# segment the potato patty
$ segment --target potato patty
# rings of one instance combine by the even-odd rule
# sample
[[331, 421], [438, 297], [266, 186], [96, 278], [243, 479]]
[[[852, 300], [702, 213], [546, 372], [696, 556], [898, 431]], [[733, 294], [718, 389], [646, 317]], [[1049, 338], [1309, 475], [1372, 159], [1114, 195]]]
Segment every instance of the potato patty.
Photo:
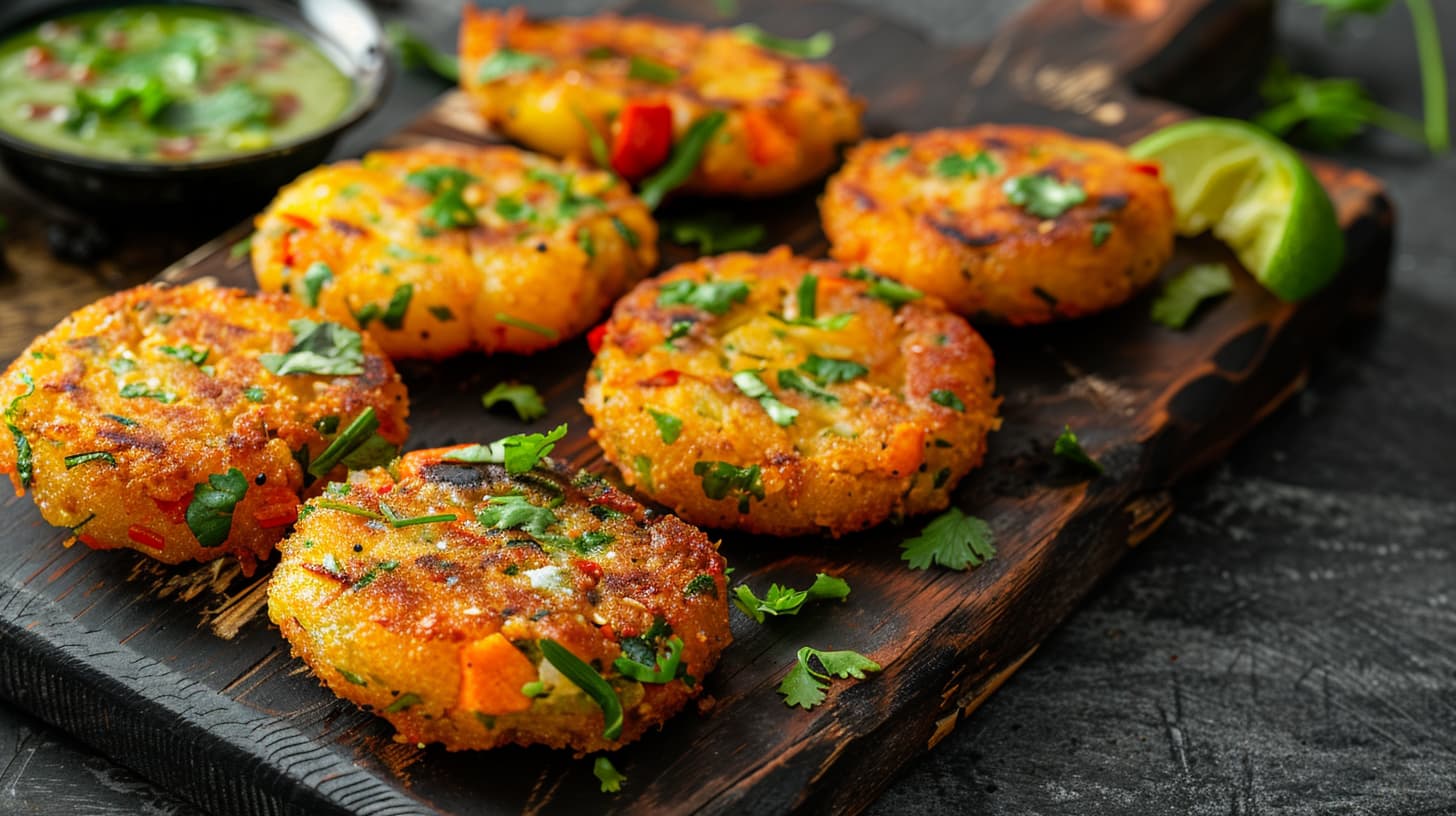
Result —
[[863, 264], [944, 299], [958, 314], [1016, 325], [1042, 323], [1094, 313], [1120, 304], [1155, 279], [1173, 251], [1174, 214], [1169, 193], [1158, 177], [1157, 166], [1135, 162], [1116, 146], [1041, 128], [986, 126], [896, 136], [858, 145], [829, 184], [821, 202], [823, 225], [837, 260]]
[[657, 265], [656, 226], [644, 206], [610, 174], [558, 162], [511, 148], [436, 144], [402, 150], [370, 153], [360, 162], [348, 161], [315, 169], [284, 188], [258, 220], [251, 253], [260, 288], [286, 292], [347, 325], [367, 330], [392, 357], [441, 358], [469, 350], [528, 353], [550, 347], [588, 328], [614, 300]]
[[282, 558], [269, 584], [269, 613], [295, 651], [334, 692], [389, 719], [403, 742], [440, 742], [450, 751], [536, 743], [585, 751], [619, 747], [672, 716], [701, 691], [700, 682], [730, 641], [724, 560], [702, 532], [671, 515], [648, 515], [640, 504], [596, 477], [546, 463], [514, 475], [500, 464], [466, 462], [487, 445], [410, 452], [389, 467], [354, 473], [308, 504], [294, 533], [281, 546]]
[[597, 358], [588, 378], [584, 406], [595, 422], [593, 434], [629, 484], [698, 524], [783, 536], [821, 532], [837, 535], [873, 526], [890, 517], [944, 508], [957, 481], [983, 460], [987, 433], [998, 425], [991, 350], [965, 320], [945, 310], [941, 302], [891, 281], [835, 263], [798, 258], [783, 247], [765, 255], [738, 253], [690, 262], [640, 285], [619, 302], [602, 330]]
[[681, 145], [695, 123], [723, 117], [682, 190], [696, 193], [765, 196], [790, 190], [827, 173], [837, 160], [837, 147], [860, 138], [863, 103], [852, 97], [832, 67], [789, 57], [754, 44], [730, 30], [607, 15], [581, 19], [527, 20], [521, 10], [480, 12], [467, 5], [460, 45], [462, 84], [488, 121], [511, 138], [550, 155], [593, 158], [634, 181], [663, 165], [671, 146]]
[[0, 469], [22, 490], [31, 488], [42, 516], [53, 525], [71, 528], [82, 543], [96, 549], [131, 548], [167, 563], [212, 559], [231, 552], [251, 574], [255, 559], [265, 559], [296, 516], [305, 483], [350, 464], [389, 460], [406, 437], [407, 395], [391, 363], [370, 340], [282, 297], [193, 284], [174, 288], [146, 284], [83, 307], [33, 343], [11, 364], [0, 383], [0, 402], [13, 444], [0, 444]]

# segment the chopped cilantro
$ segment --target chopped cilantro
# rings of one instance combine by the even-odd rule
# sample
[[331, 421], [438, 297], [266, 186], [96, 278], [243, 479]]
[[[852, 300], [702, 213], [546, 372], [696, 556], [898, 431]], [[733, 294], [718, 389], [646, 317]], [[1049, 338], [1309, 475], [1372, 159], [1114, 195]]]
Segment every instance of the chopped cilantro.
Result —
[[844, 274], [848, 278], [868, 282], [866, 294], [884, 302], [895, 308], [910, 302], [923, 298], [924, 294], [918, 290], [900, 282], [877, 274], [863, 267], [858, 267]]
[[559, 333], [555, 330], [505, 313], [497, 312], [494, 317], [498, 322], [512, 327], [540, 335], [550, 340], [555, 340], [559, 338]]
[[726, 498], [731, 494], [737, 495], [739, 513], [747, 513], [751, 497], [762, 501], [765, 496], [765, 490], [761, 480], [761, 470], [758, 464], [745, 467], [736, 466], [726, 462], [716, 461], [700, 461], [694, 464], [693, 473], [700, 477], [703, 491], [708, 498], [718, 500]]
[[710, 574], [702, 573], [694, 577], [685, 587], [682, 594], [684, 598], [690, 598], [702, 595], [710, 595], [715, 599], [719, 597], [715, 579]]
[[384, 709], [384, 713], [397, 713], [405, 710], [423, 702], [422, 696], [412, 692], [408, 692], [399, 696]]
[[752, 24], [742, 24], [732, 29], [737, 36], [761, 48], [799, 59], [821, 59], [829, 55], [833, 49], [835, 42], [834, 35], [828, 31], [820, 31], [805, 39], [794, 39], [775, 36]]
[[675, 340], [680, 339], [689, 335], [694, 324], [690, 321], [674, 321], [671, 325], [669, 333], [665, 341], [666, 346], [672, 347]]
[[910, 150], [908, 146], [900, 145], [889, 149], [882, 158], [881, 163], [887, 166], [893, 166], [898, 164], [908, 157]]
[[679, 438], [683, 424], [681, 419], [673, 415], [650, 408], [646, 408], [648, 412], [652, 417], [657, 427], [662, 443], [670, 445]]
[[16, 424], [21, 402], [33, 394], [35, 390], [34, 381], [26, 371], [20, 371], [17, 377], [27, 389], [11, 400], [4, 414], [8, 430], [11, 432], [16, 450], [17, 473], [22, 489], [30, 486], [33, 476], [33, 450], [28, 439]]
[[667, 652], [666, 656], [654, 654], [652, 663], [646, 665], [626, 656], [618, 657], [612, 666], [622, 675], [644, 683], [663, 684], [674, 681], [685, 672], [686, 666], [681, 663], [681, 654], [684, 644], [680, 637], [674, 635], [666, 641]]
[[669, 192], [685, 183], [694, 172], [709, 142], [726, 120], [726, 112], [719, 110], [714, 110], [695, 121], [673, 146], [668, 159], [657, 171], [643, 181], [639, 187], [639, 199], [650, 209], [655, 209]]
[[623, 714], [620, 701], [615, 692], [596, 670], [554, 640], [542, 637], [538, 643], [543, 656], [563, 675], [595, 701], [602, 711], [604, 720], [603, 739], [614, 740], [621, 735], [623, 724]]
[[548, 58], [535, 54], [517, 51], [507, 48], [500, 48], [480, 64], [476, 74], [476, 80], [481, 83], [489, 83], [512, 75], [529, 72], [553, 65], [553, 61]]
[[689, 305], [717, 316], [725, 315], [735, 304], [743, 302], [747, 299], [749, 292], [749, 285], [741, 280], [698, 283], [684, 278], [666, 284], [661, 287], [657, 302], [658, 306], [681, 305]]
[[396, 287], [386, 308], [380, 319], [381, 323], [393, 330], [401, 330], [413, 294], [414, 288], [412, 283], [405, 283]]
[[529, 433], [508, 436], [487, 445], [473, 445], [451, 452], [442, 458], [449, 461], [504, 464], [508, 473], [519, 475], [528, 472], [553, 450], [556, 442], [560, 441], [567, 434], [567, 424], [561, 424], [547, 434]]
[[295, 374], [336, 375], [357, 375], [363, 373], [362, 337], [359, 333], [336, 323], [315, 321], [303, 318], [289, 321], [289, 326], [294, 336], [293, 346], [285, 353], [266, 353], [258, 356], [260, 363], [269, 371], [280, 376]]
[[64, 457], [64, 464], [67, 470], [71, 469], [91, 461], [105, 461], [114, 467], [118, 464], [112, 453], [101, 451], [93, 451], [84, 453], [69, 455]]
[[513, 530], [521, 530], [533, 536], [539, 536], [545, 534], [549, 528], [561, 521], [550, 508], [533, 504], [522, 494], [509, 494], [501, 496], [492, 496], [487, 501], [487, 506], [477, 512], [477, 519], [482, 526], [488, 529]]
[[741, 371], [733, 375], [732, 380], [742, 393], [751, 398], [756, 399], [777, 425], [782, 426], [791, 425], [799, 414], [797, 410], [779, 401], [755, 371]]
[[303, 286], [302, 299], [305, 304], [311, 307], [317, 307], [322, 288], [334, 279], [331, 268], [323, 262], [315, 262], [308, 267], [303, 277]]
[[231, 245], [228, 251], [229, 260], [235, 261], [240, 259], [249, 254], [251, 250], [254, 237], [256, 233], [249, 233], [249, 234]]
[[652, 475], [652, 461], [649, 457], [639, 454], [634, 457], [633, 467], [638, 483], [649, 493], [655, 491]]
[[973, 179], [994, 175], [1002, 171], [1002, 167], [991, 155], [983, 150], [968, 158], [958, 153], [945, 156], [938, 160], [935, 166], [935, 172], [942, 177], [949, 178], [968, 176]]
[[794, 370], [780, 370], [777, 376], [778, 385], [784, 389], [800, 392], [814, 399], [831, 404], [840, 402], [838, 396], [825, 390], [806, 377]]
[[637, 55], [631, 55], [629, 63], [628, 78], [647, 81], [660, 84], [671, 84], [677, 80], [679, 73], [675, 68]]
[[482, 404], [487, 410], [502, 402], [510, 404], [519, 418], [524, 422], [530, 422], [543, 417], [548, 413], [546, 405], [533, 385], [513, 382], [503, 382], [495, 385], [482, 396]]
[[1053, 454], [1069, 462], [1094, 472], [1099, 475], [1104, 472], [1104, 467], [1085, 452], [1075, 434], [1067, 425], [1059, 435], [1053, 444]]
[[1003, 191], [1012, 204], [1022, 207], [1027, 213], [1042, 218], [1056, 218], [1073, 207], [1086, 201], [1087, 196], [1083, 188], [1074, 182], [1062, 183], [1051, 175], [1029, 174], [1008, 179], [1003, 185]]
[[962, 572], [968, 567], [979, 566], [996, 555], [991, 528], [983, 521], [953, 507], [926, 524], [920, 535], [901, 543], [902, 559], [908, 562], [911, 569], [927, 569], [932, 563]]
[[493, 208], [496, 213], [508, 222], [514, 223], [531, 220], [536, 217], [535, 208], [529, 203], [512, 196], [506, 196], [497, 200]]
[[577, 232], [577, 242], [579, 247], [589, 260], [595, 257], [595, 245], [593, 235], [589, 227], [582, 225]]
[[381, 563], [371, 567], [352, 585], [351, 590], [358, 591], [368, 586], [378, 579], [381, 573], [392, 571], [398, 567], [398, 562], [393, 560], [379, 562]]
[[715, 211], [699, 216], [674, 220], [666, 225], [672, 240], [676, 243], [684, 245], [695, 244], [701, 254], [710, 255], [751, 248], [757, 245], [764, 237], [766, 230], [762, 224], [738, 222], [726, 212]]
[[1114, 226], [1110, 221], [1098, 221], [1093, 224], [1091, 235], [1092, 243], [1094, 247], [1100, 247], [1106, 242], [1113, 232]]
[[193, 498], [185, 512], [186, 523], [200, 545], [205, 548], [218, 547], [225, 543], [230, 534], [235, 505], [242, 500], [248, 489], [248, 479], [239, 468], [233, 467], [223, 474], [211, 474], [206, 482], [195, 484]]
[[636, 249], [640, 244], [640, 238], [635, 231], [630, 228], [626, 223], [616, 216], [612, 216], [610, 220], [614, 228], [622, 238], [626, 241], [630, 248]]
[[[811, 353], [799, 369], [807, 373], [820, 384], [826, 386], [841, 382], [846, 382], [868, 374], [869, 368], [852, 361], [821, 357]], [[782, 386], [782, 374], [780, 380]]]
[[449, 322], [454, 320], [455, 316], [453, 312], [448, 306], [442, 305], [431, 305], [428, 310], [439, 322]]
[[130, 383], [120, 388], [119, 395], [123, 398], [149, 398], [167, 404], [175, 402], [178, 396], [161, 389], [150, 389], [143, 383]]
[[[826, 698], [825, 692], [832, 677], [865, 679], [864, 672], [879, 672], [882, 666], [858, 652], [850, 651], [822, 651], [806, 646], [799, 649], [796, 655], [796, 663], [778, 687], [778, 692], [784, 696], [786, 706], [810, 709], [824, 702]], [[817, 660], [824, 672], [814, 670], [812, 660]]]
[[608, 757], [604, 756], [599, 756], [594, 759], [593, 772], [600, 783], [600, 789], [602, 793], [616, 793], [620, 791], [621, 784], [627, 781], [627, 777], [623, 775], [617, 770]]
[[366, 329], [371, 322], [379, 316], [381, 310], [377, 303], [369, 303], [357, 311], [352, 314], [362, 330]]
[[849, 584], [842, 579], [818, 572], [812, 585], [807, 590], [796, 590], [776, 583], [771, 584], [764, 598], [758, 598], [746, 584], [741, 584], [734, 588], [734, 605], [761, 625], [767, 615], [797, 615], [805, 603], [812, 600], [843, 600], [850, 592]]
[[958, 412], [964, 412], [966, 407], [962, 400], [952, 391], [944, 389], [935, 389], [930, 392], [929, 396], [932, 402], [951, 409]]
[[1152, 305], [1150, 315], [1154, 321], [1174, 330], [1183, 328], [1204, 301], [1225, 295], [1233, 290], [1233, 280], [1228, 268], [1221, 263], [1192, 265], [1167, 281]]

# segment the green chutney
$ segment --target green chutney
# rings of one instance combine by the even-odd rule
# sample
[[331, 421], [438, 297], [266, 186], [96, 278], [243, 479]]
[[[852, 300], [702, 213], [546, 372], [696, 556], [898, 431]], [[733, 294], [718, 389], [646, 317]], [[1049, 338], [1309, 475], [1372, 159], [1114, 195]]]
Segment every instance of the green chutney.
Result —
[[354, 94], [353, 82], [309, 40], [282, 25], [234, 11], [196, 6], [138, 5], [58, 17], [0, 43], [0, 130], [45, 147], [99, 159], [168, 163], [214, 159], [263, 150], [324, 129], [346, 110]]

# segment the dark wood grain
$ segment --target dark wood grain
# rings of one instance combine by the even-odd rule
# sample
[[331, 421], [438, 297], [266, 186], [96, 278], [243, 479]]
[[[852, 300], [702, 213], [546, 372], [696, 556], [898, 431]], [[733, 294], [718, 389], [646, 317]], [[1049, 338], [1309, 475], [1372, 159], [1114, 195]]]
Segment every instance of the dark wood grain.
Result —
[[[616, 763], [631, 779], [624, 795], [603, 802], [587, 764], [541, 750], [503, 750], [482, 758], [393, 743], [387, 725], [320, 690], [260, 615], [261, 577], [243, 579], [227, 564], [170, 570], [126, 556], [66, 550], [25, 499], [0, 506], [0, 538], [9, 558], [0, 579], [0, 692], [213, 811], [275, 813], [373, 813], [621, 810], [755, 812], [797, 808], [853, 811], [868, 803], [899, 766], [938, 741], [995, 689], [1127, 550], [1169, 517], [1168, 485], [1191, 468], [1210, 460], [1292, 392], [1311, 351], [1326, 342], [1345, 311], [1379, 296], [1389, 249], [1389, 210], [1377, 185], [1361, 174], [1321, 167], [1349, 235], [1349, 262], [1337, 283], [1310, 304], [1280, 305], [1243, 275], [1234, 294], [1181, 334], [1148, 324], [1146, 297], [1108, 315], [1065, 326], [991, 333], [1006, 417], [985, 469], [958, 492], [957, 503], [994, 525], [1000, 557], [973, 574], [905, 571], [894, 544], [906, 533], [882, 529], [837, 542], [797, 541], [774, 546], [728, 536], [723, 547], [745, 581], [805, 583], [818, 569], [842, 574], [855, 586], [851, 602], [760, 627], [736, 617], [736, 644], [706, 684], [717, 705], [707, 718], [688, 715], [621, 753]], [[988, 51], [935, 51], [913, 35], [828, 5], [745, 4], [747, 15], [789, 35], [832, 26], [840, 38], [841, 69], [871, 104], [870, 126], [877, 132], [985, 119], [1038, 122], [1125, 140], [1179, 112], [1133, 96], [1125, 81], [1150, 57], [1185, 67], [1210, 52], [1210, 41], [1178, 35], [1192, 19], [1219, 31], [1218, 21], [1259, 19], [1269, 5], [1228, 0], [1174, 1], [1169, 19], [1113, 24], [1080, 17], [1080, 5], [1059, 0], [1032, 10]], [[570, 420], [575, 434], [557, 450], [574, 463], [606, 472], [576, 402], [588, 355], [581, 343], [530, 359], [466, 357], [436, 366], [403, 365], [415, 405], [413, 446], [423, 447], [514, 433], [520, 426], [480, 413], [475, 395], [507, 375], [531, 380], [545, 393], [555, 421]], [[787, 711], [772, 691], [802, 644], [864, 651], [886, 666], [872, 681], [836, 685], [829, 703], [811, 712]], [[755, 206], [778, 239], [809, 253], [823, 250], [810, 192]], [[1072, 423], [1109, 474], [1088, 484], [1051, 465], [1048, 445], [1063, 423]], [[246, 264], [227, 259], [225, 238], [175, 266], [166, 277], [248, 283]], [[478, 138], [469, 116], [452, 115], [450, 101], [403, 137]], [[1231, 256], [1212, 241], [1181, 242], [1173, 266]]]

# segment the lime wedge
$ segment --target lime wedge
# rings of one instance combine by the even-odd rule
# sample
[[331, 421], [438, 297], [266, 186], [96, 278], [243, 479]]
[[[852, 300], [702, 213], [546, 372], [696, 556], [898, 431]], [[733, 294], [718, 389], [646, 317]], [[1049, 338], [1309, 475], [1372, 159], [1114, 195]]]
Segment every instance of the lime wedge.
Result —
[[1209, 231], [1226, 243], [1260, 283], [1283, 300], [1301, 300], [1325, 286], [1336, 274], [1343, 258], [1344, 238], [1328, 195], [1294, 150], [1260, 129], [1236, 120], [1205, 118], [1178, 123], [1145, 137], [1128, 150], [1137, 159], [1159, 161], [1176, 209], [1178, 233], [1189, 236]]

